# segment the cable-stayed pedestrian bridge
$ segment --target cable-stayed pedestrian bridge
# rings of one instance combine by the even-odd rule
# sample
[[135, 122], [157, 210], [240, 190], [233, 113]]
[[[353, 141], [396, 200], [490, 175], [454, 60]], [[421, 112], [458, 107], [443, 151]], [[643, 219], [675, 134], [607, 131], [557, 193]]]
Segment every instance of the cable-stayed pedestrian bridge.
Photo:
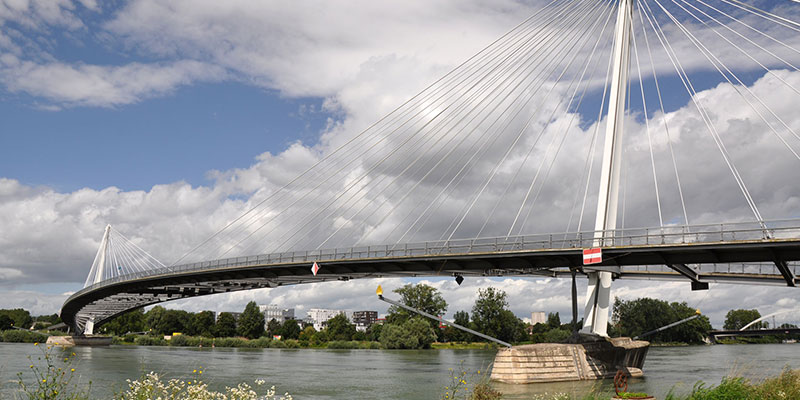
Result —
[[[62, 308], [62, 319], [82, 331], [90, 320], [93, 326], [135, 308], [167, 301], [204, 295], [316, 282], [385, 277], [450, 276], [509, 276], [570, 277], [573, 268], [583, 265], [582, 249], [592, 247], [596, 241], [594, 232], [581, 232], [443, 241], [281, 253], [236, 257], [171, 266], [155, 264], [144, 251], [138, 250], [121, 235], [109, 227], [101, 251], [89, 277], [108, 276], [71, 295]], [[606, 235], [602, 262], [585, 269], [608, 271], [617, 279], [685, 280], [695, 285], [715, 282], [797, 286], [800, 257], [800, 219], [762, 223], [743, 223], [618, 230]], [[311, 270], [315, 261], [320, 269], [316, 274]], [[102, 269], [96, 262], [104, 262]]]
[[[796, 286], [799, 235], [800, 173], [800, 35], [800, 2], [750, 4], [740, 0], [552, 0], [538, 7], [529, 17], [390, 112], [358, 133], [349, 121], [331, 124], [316, 146], [303, 147], [301, 160], [286, 156], [284, 163], [301, 172], [288, 179], [278, 156], [230, 178], [222, 185], [238, 188], [220, 209], [242, 211], [235, 220], [223, 212], [207, 219], [231, 221], [192, 249], [181, 237], [135, 237], [131, 242], [114, 230], [107, 229], [84, 288], [65, 301], [61, 316], [81, 333], [126, 310], [173, 299], [240, 290], [310, 282], [384, 276], [463, 275], [501, 275], [570, 276], [577, 271], [589, 277], [582, 332], [605, 335], [613, 278], [688, 279], [695, 289], [707, 288], [707, 282], [734, 282]], [[157, 239], [161, 258], [189, 250], [175, 262], [165, 266], [137, 245], [153, 250]], [[599, 264], [584, 265], [583, 250], [602, 251]], [[698, 225], [710, 221], [753, 221], [730, 224]], [[310, 269], [315, 261], [321, 268], [316, 275]]]

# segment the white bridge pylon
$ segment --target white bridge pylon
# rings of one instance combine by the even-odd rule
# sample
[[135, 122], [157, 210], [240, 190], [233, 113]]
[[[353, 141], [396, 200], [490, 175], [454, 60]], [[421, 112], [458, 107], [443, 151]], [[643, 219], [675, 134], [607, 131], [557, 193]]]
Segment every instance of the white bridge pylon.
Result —
[[[619, 4], [614, 38], [613, 55], [614, 62], [603, 155], [595, 225], [595, 247], [605, 246], [604, 236], [616, 230], [616, 224], [623, 149], [622, 141], [626, 93], [628, 83], [627, 74], [629, 64], [631, 25], [633, 0], [620, 0]], [[582, 332], [606, 336], [611, 292], [612, 272], [584, 269], [588, 271], [588, 284]]]
[[85, 288], [110, 279], [118, 278], [122, 276], [165, 268], [164, 264], [123, 235], [114, 229], [111, 225], [107, 225], [104, 232], [98, 251], [84, 285]]

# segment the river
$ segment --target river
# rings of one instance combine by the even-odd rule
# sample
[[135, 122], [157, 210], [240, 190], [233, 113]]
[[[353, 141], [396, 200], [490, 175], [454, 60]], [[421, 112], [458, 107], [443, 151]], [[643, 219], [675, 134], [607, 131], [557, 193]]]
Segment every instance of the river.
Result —
[[[296, 399], [347, 399], [366, 398], [399, 399], [438, 399], [448, 381], [448, 368], [458, 369], [461, 362], [466, 369], [484, 372], [484, 368], [493, 360], [494, 350], [435, 350], [417, 351], [361, 350], [176, 348], [168, 347], [112, 346], [103, 348], [76, 347], [66, 351], [76, 353], [74, 366], [81, 382], [91, 381], [92, 398], [105, 399], [124, 388], [126, 379], [135, 379], [145, 372], [154, 371], [169, 377], [193, 379], [192, 370], [202, 368], [204, 380], [216, 389], [264, 378], [269, 385], [276, 385], [280, 394], [287, 391]], [[777, 374], [785, 365], [800, 369], [800, 344], [766, 344], [762, 345], [725, 345], [651, 348], [645, 366], [645, 378], [631, 381], [629, 391], [644, 391], [663, 399], [665, 394], [672, 389], [679, 393], [687, 393], [699, 379], [714, 385], [731, 372], [748, 377], [760, 378]], [[29, 357], [41, 357], [41, 349], [30, 344], [0, 343], [0, 398], [14, 398], [18, 373], [31, 374]], [[590, 381], [527, 385], [494, 384], [509, 399], [529, 398], [532, 394], [562, 392], [581, 394], [593, 390], [611, 390], [611, 381]]]

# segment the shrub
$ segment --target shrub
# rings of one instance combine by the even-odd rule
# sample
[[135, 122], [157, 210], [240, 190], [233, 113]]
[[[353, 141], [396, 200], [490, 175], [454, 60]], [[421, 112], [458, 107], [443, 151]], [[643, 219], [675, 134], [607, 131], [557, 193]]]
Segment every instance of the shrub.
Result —
[[330, 349], [358, 349], [359, 347], [359, 342], [353, 341], [330, 341], [332, 342], [328, 342], [327, 348]]
[[282, 342], [284, 343], [285, 348], [300, 348], [301, 346], [301, 342], [295, 339], [288, 339]]
[[17, 383], [27, 399], [70, 400], [89, 400], [89, 388], [83, 389], [72, 383], [76, 369], [71, 365], [76, 353], [67, 353], [63, 356], [52, 351], [50, 346], [45, 346], [34, 343], [42, 350], [42, 355], [34, 362], [31, 356], [27, 358], [31, 361], [30, 368], [33, 375], [33, 382], [26, 382], [22, 371], [17, 374], [18, 379]]
[[371, 341], [367, 341], [363, 342], [359, 342], [359, 348], [362, 349], [381, 349], [382, 347], [380, 343], [379, 342]]
[[151, 346], [163, 346], [167, 345], [166, 341], [160, 337], [151, 336], [147, 335], [136, 337], [134, 342], [136, 345]]
[[449, 368], [449, 381], [441, 398], [448, 400], [460, 398], [472, 400], [497, 400], [502, 397], [502, 393], [492, 388], [489, 383], [487, 375], [479, 370], [473, 373], [469, 370], [464, 368], [464, 361], [461, 361], [457, 369]]
[[264, 380], [255, 380], [255, 386], [251, 386], [245, 383], [241, 383], [234, 388], [226, 387], [224, 391], [220, 392], [210, 390], [207, 384], [199, 379], [185, 381], [177, 379], [162, 381], [158, 374], [151, 372], [138, 379], [133, 381], [128, 380], [128, 389], [115, 395], [114, 399], [120, 400], [159, 399], [185, 400], [206, 399], [256, 400], [292, 400], [291, 394], [286, 393], [282, 396], [276, 394], [275, 387], [266, 388]]
[[215, 340], [215, 346], [220, 347], [243, 347], [245, 341], [239, 338], [229, 337], [225, 338], [219, 338]]
[[48, 336], [40, 333], [22, 330], [7, 330], [2, 333], [2, 341], [6, 342], [25, 343], [29, 343], [46, 342]]
[[213, 339], [201, 336], [188, 336], [186, 346], [195, 347], [211, 347], [213, 343]]
[[180, 335], [176, 335], [178, 336], [172, 336], [171, 340], [168, 341], [170, 346], [187, 346], [188, 344], [189, 338], [186, 336]]

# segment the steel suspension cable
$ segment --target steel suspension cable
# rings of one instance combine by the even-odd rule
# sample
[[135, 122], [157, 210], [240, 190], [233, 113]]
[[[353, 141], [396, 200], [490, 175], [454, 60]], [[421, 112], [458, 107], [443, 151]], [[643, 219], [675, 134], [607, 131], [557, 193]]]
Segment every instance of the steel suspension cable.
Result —
[[667, 119], [661, 91], [655, 66], [656, 66], [652, 53], [641, 7], [637, 7], [638, 14], [640, 18], [642, 32], [645, 40], [653, 76], [655, 86], [663, 121], [665, 133], [678, 188], [678, 191], [684, 218], [684, 224], [689, 226], [689, 221], [679, 173], [677, 166], [677, 163], [673, 146], [669, 131]]
[[[295, 230], [295, 234], [293, 236], [302, 231], [303, 228], [312, 222], [314, 218], [313, 217], [309, 219], [308, 219], [306, 223], [302, 226], [299, 228]], [[276, 249], [283, 247], [284, 245], [288, 240], [288, 239], [283, 242], [283, 243], [279, 245]], [[319, 216], [319, 212], [318, 212], [316, 213], [315, 213], [314, 217]], [[414, 163], [411, 164], [416, 164], [416, 159]], [[364, 176], [368, 175], [365, 172]], [[332, 204], [330, 201], [328, 205]], [[418, 156], [417, 161], [419, 158]]]
[[651, 18], [652, 11], [646, 0], [641, 2], [648, 8], [645, 14], [648, 18], [648, 22], [653, 25], [653, 29], [667, 53], [693, 103], [697, 108], [713, 139], [724, 160], [752, 211], [758, 222], [763, 223], [760, 213], [735, 166], [730, 159], [729, 155], [710, 118], [697, 97], [696, 99], [696, 92], [692, 84], [676, 56], [669, 42], [655, 17]]

